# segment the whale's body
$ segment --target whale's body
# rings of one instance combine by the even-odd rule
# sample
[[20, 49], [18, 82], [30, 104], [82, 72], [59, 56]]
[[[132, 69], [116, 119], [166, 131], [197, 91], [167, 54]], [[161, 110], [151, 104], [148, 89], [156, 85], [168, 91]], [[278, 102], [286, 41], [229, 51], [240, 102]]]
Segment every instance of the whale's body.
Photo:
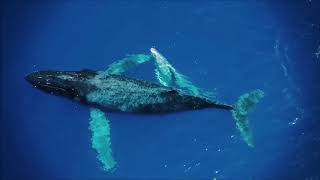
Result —
[[100, 109], [106, 112], [114, 111], [136, 113], [166, 113], [191, 110], [207, 108], [215, 108], [231, 110], [233, 106], [216, 102], [201, 96], [194, 96], [176, 89], [151, 82], [121, 75], [116, 75], [100, 76], [99, 72], [91, 70], [83, 70], [81, 71], [38, 71], [30, 74], [25, 78], [36, 87], [51, 94], [63, 96], [79, 101], [84, 104]]
[[117, 164], [113, 157], [112, 153], [110, 133], [110, 124], [105, 112], [122, 112], [146, 114], [153, 114], [168, 113], [209, 108], [229, 110], [244, 140], [250, 147], [254, 147], [251, 132], [249, 127], [248, 112], [264, 96], [264, 92], [258, 89], [240, 96], [236, 102], [232, 105], [224, 104], [210, 98], [199, 88], [195, 86], [187, 77], [180, 73], [155, 49], [151, 47], [151, 53], [155, 60], [156, 67], [155, 72], [159, 84], [143, 80], [122, 75], [127, 70], [148, 61], [151, 56], [142, 54], [130, 55], [125, 58], [111, 64], [106, 71], [96, 71], [87, 69], [79, 71], [37, 71], [29, 74], [24, 78], [28, 81], [35, 87], [50, 94], [65, 97], [77, 101], [90, 107], [90, 124], [89, 128], [92, 133], [91, 141], [93, 147], [98, 153], [97, 157], [102, 164], [104, 169], [108, 171], [114, 170]]

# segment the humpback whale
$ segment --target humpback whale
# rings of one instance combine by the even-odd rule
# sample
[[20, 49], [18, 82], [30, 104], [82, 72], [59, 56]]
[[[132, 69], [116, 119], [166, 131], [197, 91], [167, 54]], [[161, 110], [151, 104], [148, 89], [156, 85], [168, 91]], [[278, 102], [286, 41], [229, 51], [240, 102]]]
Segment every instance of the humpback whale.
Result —
[[[107, 171], [115, 169], [116, 163], [112, 155], [110, 135], [110, 127], [109, 122], [104, 113], [111, 112], [119, 112], [143, 114], [152, 114], [169, 113], [202, 109], [207, 108], [212, 108], [230, 111], [244, 140], [249, 146], [253, 147], [252, 135], [249, 127], [248, 112], [264, 95], [263, 91], [258, 89], [240, 96], [237, 102], [233, 104], [226, 104], [210, 98], [201, 94], [198, 88], [193, 85], [186, 77], [178, 73], [168, 61], [155, 49], [151, 48], [151, 56], [142, 54], [132, 55], [111, 64], [106, 71], [100, 71], [85, 69], [78, 71], [63, 71], [49, 70], [32, 72], [24, 78], [36, 88], [53, 95], [62, 96], [81, 103], [90, 107], [90, 114], [91, 120], [89, 129], [92, 131], [92, 146], [98, 153], [97, 157]], [[129, 69], [145, 62], [149, 61], [152, 56], [156, 59], [156, 75], [160, 84], [123, 75], [123, 73]], [[189, 91], [182, 90], [189, 87]]]
[[89, 70], [82, 70], [80, 71], [42, 71], [34, 72], [26, 76], [26, 80], [30, 82], [35, 87], [51, 94], [62, 96], [73, 99], [82, 103], [102, 110], [106, 112], [115, 111], [121, 112], [142, 113], [150, 114], [151, 113], [166, 113], [193, 110], [207, 108], [215, 108], [228, 110], [232, 110], [234, 106], [221, 103], [199, 96], [193, 96], [185, 93], [177, 89], [146, 81], [121, 75], [112, 75], [100, 77], [97, 71]]

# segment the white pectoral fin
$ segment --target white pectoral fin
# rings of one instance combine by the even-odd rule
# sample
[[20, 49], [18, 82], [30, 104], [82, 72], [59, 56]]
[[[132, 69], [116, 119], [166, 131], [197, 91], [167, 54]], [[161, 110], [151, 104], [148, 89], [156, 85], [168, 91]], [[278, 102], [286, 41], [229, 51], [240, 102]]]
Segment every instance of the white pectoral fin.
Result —
[[180, 88], [178, 89], [184, 90], [191, 94], [196, 96], [200, 94], [199, 90], [200, 89], [195, 86], [192, 83], [187, 76], [184, 75], [179, 73], [169, 62], [163, 55], [154, 48], [151, 48], [150, 51], [155, 60], [155, 64], [157, 69], [155, 70], [156, 76], [156, 77], [161, 84], [165, 86], [172, 86]]
[[162, 76], [164, 75], [160, 73], [158, 69], [155, 69], [155, 72], [156, 78], [161, 85], [169, 87], [167, 86], [169, 86], [168, 81], [167, 81], [165, 76]]
[[91, 131], [92, 135], [91, 139], [92, 147], [98, 153], [97, 158], [102, 164], [104, 170], [113, 172], [115, 169], [117, 164], [113, 157], [112, 149], [111, 146], [110, 123], [103, 112], [100, 110], [95, 108], [91, 108], [90, 111], [90, 124], [89, 128]]
[[200, 94], [200, 89], [194, 85], [193, 84], [189, 79], [188, 77], [184, 75], [177, 72], [176, 71], [175, 78], [175, 83], [177, 86], [186, 90], [191, 94], [195, 96], [201, 95]]
[[110, 64], [108, 68], [103, 74], [107, 75], [112, 74], [119, 75], [125, 72], [130, 69], [135, 67], [150, 60], [150, 55], [140, 54], [134, 54], [132, 55], [128, 55], [124, 58], [116, 61], [114, 63]]

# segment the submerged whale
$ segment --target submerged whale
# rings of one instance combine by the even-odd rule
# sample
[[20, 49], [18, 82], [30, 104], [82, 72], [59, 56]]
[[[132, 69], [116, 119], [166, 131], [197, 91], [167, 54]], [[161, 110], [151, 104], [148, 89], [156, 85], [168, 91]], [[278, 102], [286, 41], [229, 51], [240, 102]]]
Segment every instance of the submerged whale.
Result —
[[193, 110], [207, 108], [215, 108], [228, 110], [232, 110], [234, 106], [221, 103], [199, 96], [193, 96], [176, 89], [139, 79], [119, 75], [99, 76], [97, 71], [89, 70], [83, 70], [81, 71], [42, 71], [34, 72], [26, 76], [26, 80], [30, 82], [33, 86], [46, 92], [55, 95], [63, 96], [80, 102], [87, 105], [92, 106], [107, 112], [113, 111], [120, 112], [143, 113], [149, 114], [152, 113], [166, 113]]
[[187, 77], [177, 72], [169, 62], [159, 52], [152, 48], [151, 53], [156, 60], [156, 76], [160, 84], [123, 75], [124, 72], [131, 68], [148, 61], [151, 56], [141, 54], [135, 55], [131, 55], [114, 63], [112, 63], [106, 71], [98, 71], [86, 69], [78, 71], [61, 71], [49, 70], [32, 72], [24, 78], [35, 87], [45, 92], [53, 95], [62, 96], [79, 102], [90, 107], [90, 126], [89, 128], [92, 132], [92, 146], [98, 153], [97, 157], [103, 165], [104, 170], [111, 171], [115, 170], [117, 164], [112, 155], [109, 120], [106, 118], [105, 113], [110, 112], [120, 112], [144, 114], [154, 114], [169, 113], [202, 109], [207, 108], [212, 108], [230, 111], [241, 134], [244, 140], [249, 146], [254, 147], [248, 119], [248, 112], [264, 95], [263, 91], [258, 89], [240, 96], [236, 103], [231, 105], [214, 100], [205, 95], [201, 95], [199, 89], [188, 80]]

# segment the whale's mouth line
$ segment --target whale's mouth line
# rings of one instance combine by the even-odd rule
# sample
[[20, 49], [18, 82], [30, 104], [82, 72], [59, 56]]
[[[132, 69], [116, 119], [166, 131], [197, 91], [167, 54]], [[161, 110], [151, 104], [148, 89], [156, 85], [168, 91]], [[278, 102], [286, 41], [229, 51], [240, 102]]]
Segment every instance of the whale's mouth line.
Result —
[[35, 88], [39, 88], [43, 89], [43, 90], [48, 92], [51, 93], [60, 92], [58, 91], [63, 92], [68, 92], [68, 90], [64, 88], [48, 84], [44, 84], [44, 83], [39, 82], [37, 83], [33, 83], [33, 85]]

